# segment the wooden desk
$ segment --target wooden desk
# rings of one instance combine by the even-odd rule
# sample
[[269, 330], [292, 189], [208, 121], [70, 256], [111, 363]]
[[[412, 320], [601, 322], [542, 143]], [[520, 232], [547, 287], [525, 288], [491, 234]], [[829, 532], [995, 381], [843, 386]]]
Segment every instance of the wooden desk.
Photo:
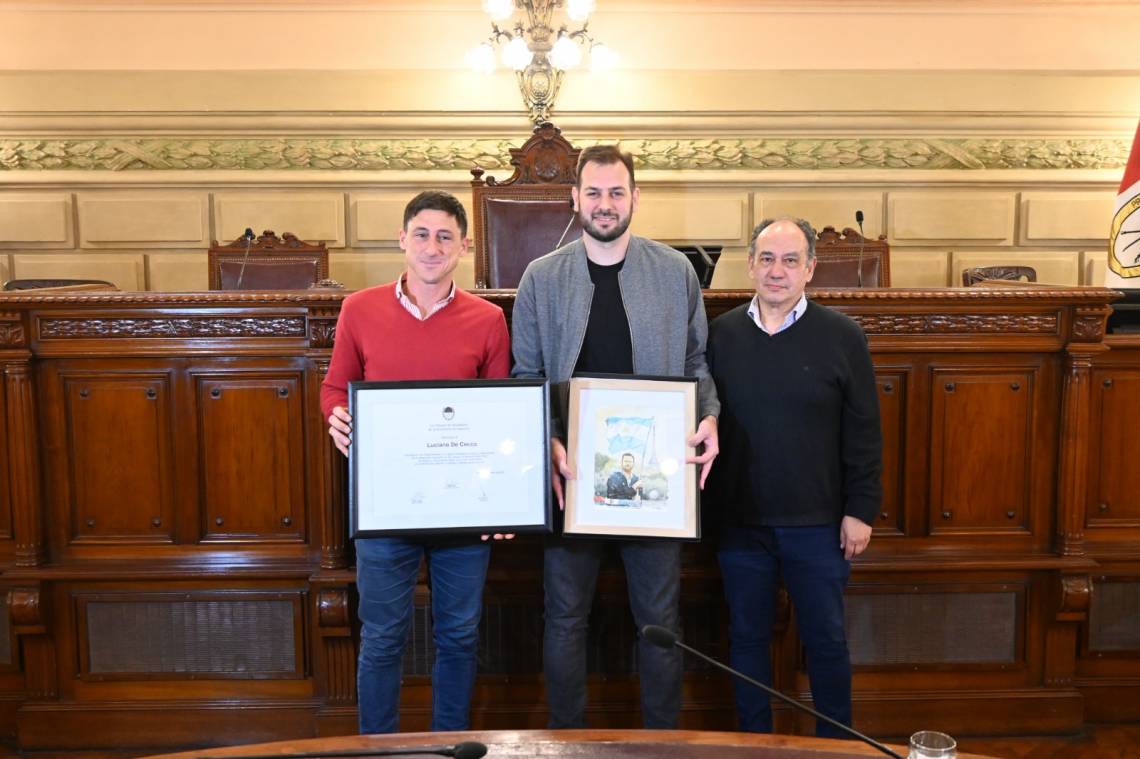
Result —
[[[586, 757], [613, 759], [656, 759], [663, 756], [686, 759], [851, 759], [886, 755], [860, 742], [780, 735], [762, 735], [732, 732], [620, 730], [504, 731], [455, 732], [357, 736], [261, 744], [165, 755], [153, 759], [218, 759], [255, 754], [283, 756], [304, 752], [452, 745], [464, 741], [478, 741], [488, 746], [487, 759], [548, 757], [552, 759]], [[987, 759], [981, 755], [958, 753], [959, 759]], [[904, 758], [909, 751], [904, 746], [890, 746]]]
[[[17, 734], [20, 749], [116, 749], [311, 737], [355, 731], [355, 637], [352, 556], [346, 537], [343, 460], [329, 442], [318, 406], [318, 389], [329, 362], [342, 291], [282, 293], [13, 293], [0, 296], [0, 472], [0, 586], [8, 591], [7, 624], [0, 624], [0, 730]], [[1088, 715], [1140, 718], [1140, 647], [1125, 614], [1140, 593], [1140, 487], [1116, 488], [1107, 515], [1089, 495], [1135, 472], [1125, 441], [1140, 426], [1138, 350], [1106, 346], [1102, 329], [1115, 292], [1096, 288], [1007, 287], [933, 290], [819, 290], [811, 297], [859, 319], [869, 337], [878, 379], [885, 445], [884, 502], [870, 550], [855, 563], [848, 599], [857, 726], [873, 735], [907, 735], [920, 724], [959, 735], [1074, 731]], [[533, 538], [495, 546], [486, 595], [473, 724], [480, 729], [540, 728], [546, 721], [541, 670], [541, 541]], [[625, 728], [639, 725], [633, 630], [621, 570], [610, 563], [600, 578], [590, 641], [590, 727]], [[725, 614], [716, 563], [707, 542], [685, 547], [682, 594], [686, 641], [726, 659]], [[426, 587], [421, 587], [405, 666], [402, 723], [406, 730], [427, 728], [431, 650]], [[699, 662], [686, 660], [682, 727], [730, 730], [734, 725], [729, 682]], [[793, 617], [785, 602], [773, 651], [776, 686], [806, 698], [808, 690]], [[746, 300], [749, 292], [711, 292], [705, 302], [712, 316]], [[812, 726], [776, 705], [777, 730], [805, 734]], [[1092, 443], [1107, 423], [1122, 442], [1093, 454]], [[513, 292], [481, 293], [510, 312]]]

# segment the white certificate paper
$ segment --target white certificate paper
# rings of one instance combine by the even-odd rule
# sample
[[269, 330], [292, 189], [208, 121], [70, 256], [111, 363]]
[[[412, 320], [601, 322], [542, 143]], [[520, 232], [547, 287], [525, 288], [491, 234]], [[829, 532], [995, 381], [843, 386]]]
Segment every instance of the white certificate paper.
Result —
[[351, 383], [350, 410], [353, 420], [350, 472], [350, 506], [353, 537], [405, 534], [518, 532], [549, 531], [551, 525], [548, 465], [547, 388], [544, 382], [530, 380], [476, 380], [459, 382]]

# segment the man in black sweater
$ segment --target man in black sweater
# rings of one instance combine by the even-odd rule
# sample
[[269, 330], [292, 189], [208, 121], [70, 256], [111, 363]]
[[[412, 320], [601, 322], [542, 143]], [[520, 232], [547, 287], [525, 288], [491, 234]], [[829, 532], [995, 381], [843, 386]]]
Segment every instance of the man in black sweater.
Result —
[[[815, 230], [804, 220], [786, 218], [761, 222], [753, 232], [749, 250], [749, 272], [757, 291], [754, 299], [714, 320], [709, 331], [708, 361], [722, 405], [720, 421], [721, 455], [710, 477], [710, 489], [722, 521], [718, 553], [730, 615], [730, 660], [734, 667], [763, 682], [771, 683], [769, 648], [778, 582], [783, 578], [793, 602], [799, 634], [804, 644], [814, 705], [822, 714], [851, 725], [851, 668], [844, 628], [843, 594], [850, 572], [850, 561], [867, 547], [881, 500], [881, 434], [874, 373], [865, 335], [851, 318], [806, 300], [804, 289], [815, 269]], [[772, 718], [767, 696], [757, 688], [737, 683], [735, 696], [741, 730], [770, 733]], [[819, 721], [815, 734], [826, 737], [847, 737], [834, 728]]]

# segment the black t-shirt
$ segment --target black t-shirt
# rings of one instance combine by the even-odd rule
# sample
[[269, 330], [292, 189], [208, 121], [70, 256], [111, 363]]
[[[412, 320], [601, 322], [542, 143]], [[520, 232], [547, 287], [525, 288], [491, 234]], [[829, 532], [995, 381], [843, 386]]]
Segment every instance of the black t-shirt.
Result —
[[618, 276], [625, 260], [612, 265], [599, 265], [587, 259], [590, 277], [595, 286], [585, 335], [575, 368], [575, 373], [598, 373], [633, 374], [632, 340], [629, 322], [619, 287]]

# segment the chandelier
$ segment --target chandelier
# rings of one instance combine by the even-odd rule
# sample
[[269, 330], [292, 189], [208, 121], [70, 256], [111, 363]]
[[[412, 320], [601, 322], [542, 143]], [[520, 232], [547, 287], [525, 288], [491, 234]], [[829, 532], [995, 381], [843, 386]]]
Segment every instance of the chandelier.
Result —
[[[515, 71], [519, 86], [530, 117], [536, 123], [548, 121], [565, 71], [582, 63], [584, 50], [588, 56], [591, 69], [595, 71], [610, 70], [616, 63], [617, 56], [613, 51], [590, 36], [587, 30], [588, 17], [595, 7], [595, 0], [483, 0], [482, 7], [492, 19], [492, 32], [488, 40], [469, 51], [466, 56], [467, 65], [474, 70], [489, 73], [495, 69], [497, 47], [503, 64]], [[555, 30], [554, 11], [564, 7], [566, 19], [573, 25], [582, 24], [573, 30], [564, 22]], [[511, 26], [511, 21], [517, 11], [522, 11]]]

